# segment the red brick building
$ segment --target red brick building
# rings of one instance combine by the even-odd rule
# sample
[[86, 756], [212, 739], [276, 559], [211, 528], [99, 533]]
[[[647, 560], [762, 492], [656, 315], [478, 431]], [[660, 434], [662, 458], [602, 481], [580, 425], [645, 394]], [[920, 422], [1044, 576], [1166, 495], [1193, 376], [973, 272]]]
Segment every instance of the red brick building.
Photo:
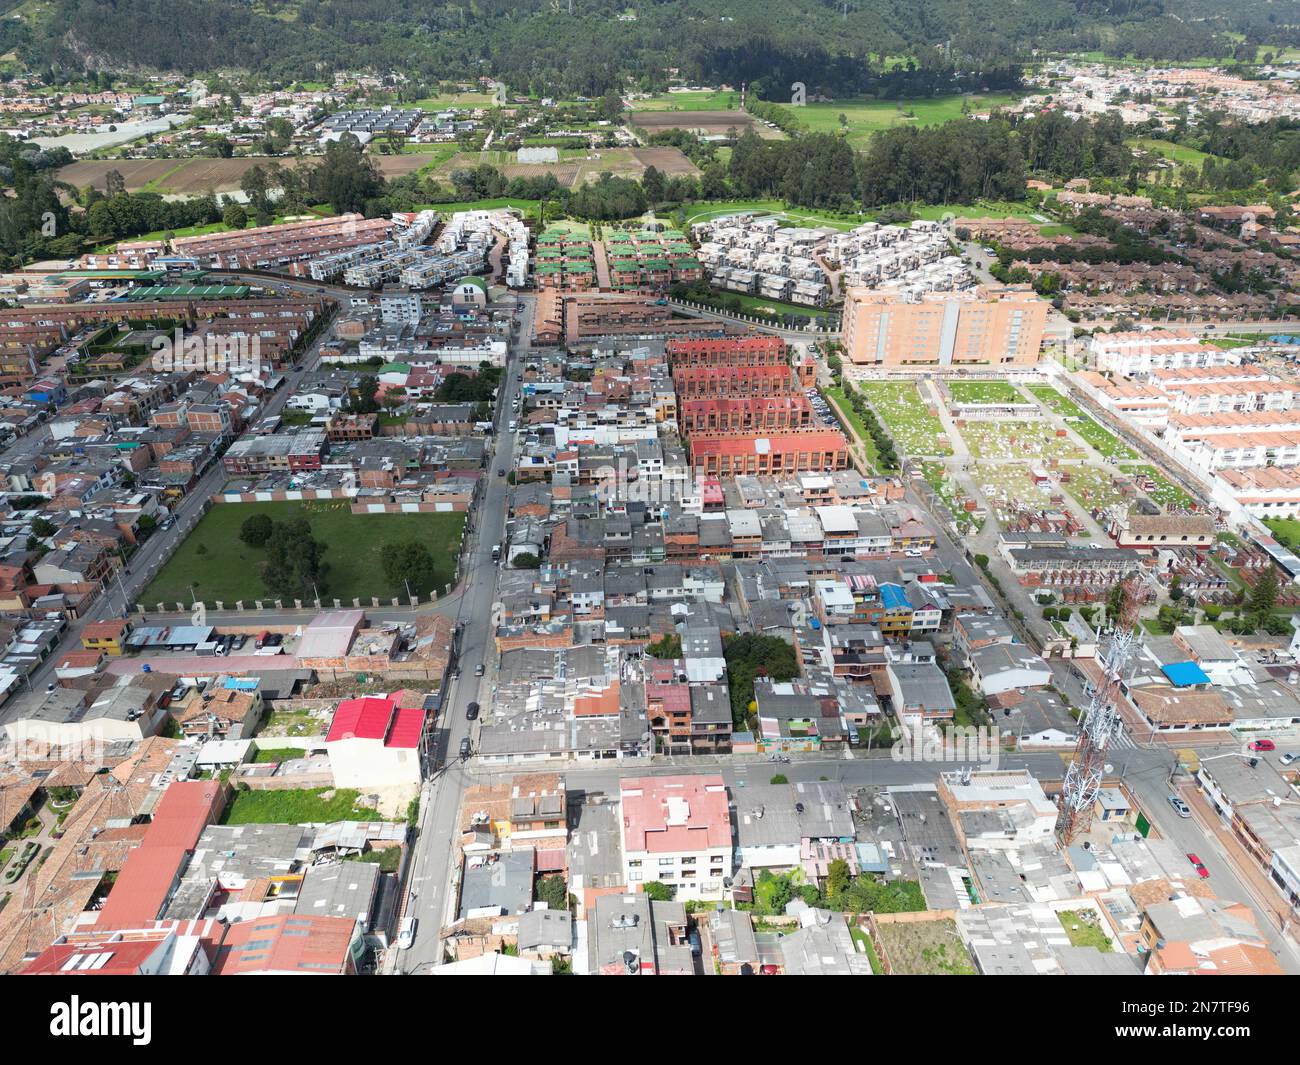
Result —
[[800, 472], [848, 469], [849, 459], [847, 445], [843, 435], [834, 429], [738, 438], [726, 436], [691, 438], [689, 445], [691, 461], [697, 475], [729, 476], [790, 474]]
[[801, 431], [818, 427], [810, 401], [801, 392], [788, 395], [739, 398], [688, 399], [680, 403], [678, 419], [682, 432], [693, 436], [714, 433], [732, 433]]
[[699, 366], [673, 368], [673, 378], [679, 401], [706, 398], [791, 395], [800, 391], [800, 385], [788, 366], [783, 363], [778, 365], [740, 366]]
[[724, 366], [777, 366], [786, 364], [785, 343], [779, 336], [756, 336], [686, 339], [670, 341], [665, 347], [671, 367]]

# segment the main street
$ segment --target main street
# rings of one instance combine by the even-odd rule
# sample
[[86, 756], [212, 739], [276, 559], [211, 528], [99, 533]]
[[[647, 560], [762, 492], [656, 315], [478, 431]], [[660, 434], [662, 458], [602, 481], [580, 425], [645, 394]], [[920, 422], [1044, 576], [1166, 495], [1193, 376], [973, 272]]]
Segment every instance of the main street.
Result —
[[[437, 609], [460, 622], [458, 678], [449, 682], [430, 755], [433, 771], [423, 790], [418, 837], [414, 845], [407, 885], [409, 891], [405, 913], [418, 921], [414, 946], [400, 954], [397, 964], [403, 974], [442, 963], [440, 928], [451, 918], [447, 911], [452, 898], [450, 878], [456, 868], [457, 820], [464, 790], [472, 780], [470, 768], [458, 755], [463, 738], [475, 743], [477, 726], [466, 719], [466, 707], [471, 700], [487, 706], [495, 676], [494, 635], [498, 565], [492, 558], [492, 547], [502, 541], [508, 506], [508, 480], [496, 471], [513, 469], [514, 434], [509, 431], [513, 402], [521, 387], [516, 379], [528, 347], [513, 344], [498, 395], [492, 451], [488, 458], [481, 495], [472, 509], [462, 551], [461, 581], [451, 596], [439, 601]], [[532, 305], [520, 299], [521, 335], [527, 339]], [[486, 675], [475, 677], [475, 667], [482, 662]]]

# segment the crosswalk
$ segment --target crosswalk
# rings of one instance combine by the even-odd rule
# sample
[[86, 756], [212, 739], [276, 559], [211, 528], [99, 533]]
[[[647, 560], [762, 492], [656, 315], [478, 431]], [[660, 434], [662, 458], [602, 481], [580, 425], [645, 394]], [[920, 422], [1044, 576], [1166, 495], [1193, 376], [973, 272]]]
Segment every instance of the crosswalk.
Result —
[[1131, 738], [1126, 730], [1122, 728], [1112, 739], [1108, 750], [1134, 750], [1138, 749], [1138, 744]]

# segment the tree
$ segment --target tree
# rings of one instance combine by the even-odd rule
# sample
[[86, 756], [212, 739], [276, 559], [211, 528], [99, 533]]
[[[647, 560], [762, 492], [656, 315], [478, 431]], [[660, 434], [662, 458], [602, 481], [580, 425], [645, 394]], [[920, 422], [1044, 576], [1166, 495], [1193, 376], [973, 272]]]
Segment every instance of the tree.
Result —
[[511, 560], [511, 567], [517, 569], [538, 569], [540, 566], [540, 560], [538, 556], [531, 552], [521, 552]]
[[665, 635], [658, 640], [647, 645], [646, 653], [652, 657], [660, 659], [676, 659], [682, 657], [682, 646], [680, 634], [673, 633]]
[[793, 646], [779, 637], [754, 634], [739, 634], [725, 641], [724, 650], [734, 722], [738, 724], [742, 723], [749, 706], [754, 697], [754, 680], [761, 676], [777, 682], [790, 680], [799, 675], [799, 665]]
[[257, 513], [249, 517], [242, 523], [239, 536], [242, 542], [253, 548], [259, 548], [265, 545], [271, 536], [274, 524], [270, 516], [264, 513]]
[[381, 564], [385, 578], [393, 589], [402, 589], [408, 586], [414, 595], [432, 589], [435, 572], [435, 563], [427, 547], [418, 541], [406, 541], [387, 545], [381, 554]]
[[303, 517], [284, 522], [275, 522], [266, 544], [267, 558], [263, 570], [263, 581], [271, 592], [284, 598], [311, 599], [324, 592], [328, 566], [322, 559], [327, 546], [313, 537], [309, 522]]
[[659, 881], [651, 881], [644, 884], [644, 893], [651, 901], [664, 902], [671, 901], [673, 897], [673, 889], [667, 885]]
[[825, 893], [828, 899], [837, 899], [850, 882], [850, 869], [848, 863], [843, 859], [835, 859], [829, 865], [827, 871], [826, 889]]
[[775, 774], [770, 780], [770, 784], [774, 786], [779, 785], [784, 785], [789, 783], [788, 778], [783, 774]]
[[540, 878], [537, 883], [535, 891], [535, 896], [538, 901], [547, 903], [549, 909], [562, 911], [568, 908], [568, 894], [566, 881], [562, 875], [557, 874]]
[[236, 230], [241, 230], [247, 227], [248, 221], [248, 212], [240, 203], [231, 203], [226, 205], [222, 213], [223, 224], [229, 229]]
[[1276, 567], [1271, 566], [1261, 571], [1248, 597], [1245, 615], [1251, 622], [1254, 627], [1262, 627], [1271, 615], [1280, 594], [1280, 584]]
[[31, 525], [31, 530], [34, 535], [40, 538], [47, 538], [53, 535], [56, 531], [56, 526], [46, 518], [39, 516], [32, 520]]

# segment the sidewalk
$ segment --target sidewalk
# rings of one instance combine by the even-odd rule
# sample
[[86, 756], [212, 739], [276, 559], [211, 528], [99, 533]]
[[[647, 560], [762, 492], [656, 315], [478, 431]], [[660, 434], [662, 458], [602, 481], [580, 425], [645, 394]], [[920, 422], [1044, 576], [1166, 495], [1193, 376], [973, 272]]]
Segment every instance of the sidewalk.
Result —
[[[1269, 931], [1278, 932], [1284, 930], [1292, 916], [1291, 911], [1268, 877], [1237, 840], [1231, 830], [1223, 826], [1219, 817], [1201, 791], [1192, 783], [1184, 783], [1177, 786], [1177, 791], [1189, 805], [1200, 827], [1220, 844], [1235, 873], [1252, 896], [1255, 903], [1270, 916], [1274, 926]], [[1295, 937], [1287, 934], [1288, 939], [1294, 944]]]

